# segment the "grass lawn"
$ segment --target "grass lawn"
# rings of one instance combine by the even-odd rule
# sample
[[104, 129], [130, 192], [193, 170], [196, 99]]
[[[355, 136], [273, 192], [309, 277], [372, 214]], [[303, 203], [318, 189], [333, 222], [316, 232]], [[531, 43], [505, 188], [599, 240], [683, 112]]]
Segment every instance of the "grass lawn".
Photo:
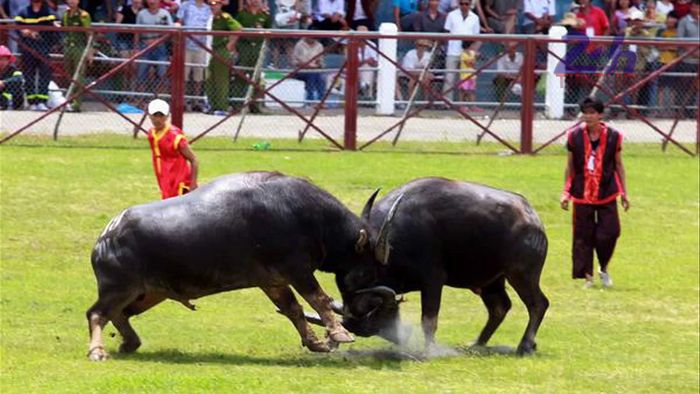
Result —
[[[3, 146], [0, 150], [0, 364], [0, 391], [4, 393], [69, 392], [300, 392], [401, 392], [406, 393], [481, 392], [603, 392], [626, 393], [651, 392], [697, 393], [700, 389], [699, 256], [699, 161], [674, 150], [662, 155], [658, 147], [626, 145], [625, 158], [632, 209], [621, 217], [623, 232], [610, 269], [616, 288], [583, 290], [581, 282], [570, 280], [571, 217], [557, 207], [565, 158], [558, 148], [536, 157], [481, 155], [415, 154], [381, 151], [364, 152], [276, 151], [268, 151], [199, 149], [202, 183], [226, 173], [262, 169], [307, 177], [332, 193], [358, 214], [371, 191], [380, 186], [386, 191], [416, 177], [434, 175], [476, 181], [522, 193], [528, 197], [547, 227], [551, 247], [541, 282], [551, 305], [538, 335], [538, 353], [532, 357], [457, 355], [418, 362], [379, 357], [370, 350], [389, 349], [390, 345], [379, 338], [362, 339], [331, 354], [313, 354], [302, 348], [295, 330], [258, 289], [241, 290], [197, 300], [197, 313], [169, 301], [132, 320], [144, 344], [135, 355], [122, 356], [115, 352], [120, 340], [111, 324], [107, 329], [106, 345], [113, 358], [104, 363], [90, 363], [85, 356], [88, 338], [85, 310], [96, 300], [96, 286], [89, 259], [94, 241], [110, 218], [126, 207], [159, 198], [144, 139], [121, 148]], [[442, 345], [458, 349], [475, 339], [486, 320], [486, 310], [471, 292], [446, 288], [444, 293], [437, 338]], [[527, 322], [526, 310], [512, 290], [513, 308], [489, 344], [516, 346]], [[401, 308], [404, 322], [419, 324], [420, 296], [412, 292]], [[331, 275], [317, 274], [325, 290], [338, 297]], [[419, 347], [420, 330], [416, 327], [413, 334]]]

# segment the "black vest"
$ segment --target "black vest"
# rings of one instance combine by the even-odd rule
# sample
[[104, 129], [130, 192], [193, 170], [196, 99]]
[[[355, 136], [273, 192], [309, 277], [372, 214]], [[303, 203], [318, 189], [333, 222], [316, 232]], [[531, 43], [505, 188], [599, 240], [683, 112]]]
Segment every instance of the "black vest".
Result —
[[621, 148], [622, 137], [619, 132], [603, 124], [604, 129], [600, 137], [597, 149], [592, 149], [585, 124], [571, 131], [568, 137], [567, 149], [573, 154], [573, 167], [568, 191], [575, 202], [589, 204], [605, 204], [615, 199], [622, 191], [617, 172], [615, 156]]

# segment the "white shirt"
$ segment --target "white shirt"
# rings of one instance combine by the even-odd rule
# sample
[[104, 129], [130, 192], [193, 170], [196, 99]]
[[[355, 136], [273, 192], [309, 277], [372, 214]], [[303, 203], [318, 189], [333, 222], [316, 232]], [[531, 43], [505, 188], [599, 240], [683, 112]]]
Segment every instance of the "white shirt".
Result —
[[[523, 12], [531, 14], [537, 18], [541, 18], [545, 13], [553, 17], [556, 15], [555, 4], [555, 0], [525, 0]], [[523, 17], [523, 25], [534, 24], [534, 21], [527, 17]]]
[[324, 20], [323, 14], [330, 14], [328, 15], [339, 14], [345, 17], [345, 10], [344, 12], [345, 5], [344, 0], [320, 0], [318, 3], [316, 19], [320, 21]]
[[674, 10], [674, 6], [672, 2], [667, 5], [665, 4], [661, 1], [657, 1], [656, 4], [656, 9], [658, 13], [665, 15], [667, 15], [669, 12]]
[[[353, 20], [358, 20], [367, 19], [367, 16], [364, 11], [362, 4], [362, 0], [355, 0], [355, 9], [353, 17]], [[354, 0], [349, 0], [352, 1]]]
[[429, 63], [429, 57], [430, 51], [427, 50], [423, 52], [423, 56], [419, 60], [416, 49], [412, 49], [406, 53], [402, 61], [402, 67], [409, 71], [421, 70], [425, 68]]
[[521, 52], [516, 52], [513, 60], [511, 60], [508, 54], [507, 54], [500, 58], [497, 62], [497, 71], [506, 74], [512, 75], [514, 76], [518, 74], [523, 63], [523, 56]]
[[[452, 11], [447, 15], [444, 28], [453, 35], [480, 35], [480, 25], [478, 16], [473, 12], [470, 11], [466, 18], [463, 18], [460, 8]], [[447, 53], [448, 56], [459, 56], [462, 51], [462, 40], [450, 40], [448, 44]]]

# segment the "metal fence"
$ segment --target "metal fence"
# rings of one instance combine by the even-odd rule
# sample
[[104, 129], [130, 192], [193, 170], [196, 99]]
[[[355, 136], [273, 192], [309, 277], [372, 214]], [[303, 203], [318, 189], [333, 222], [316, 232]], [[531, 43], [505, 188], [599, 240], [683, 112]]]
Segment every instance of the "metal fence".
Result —
[[[17, 65], [24, 74], [22, 91], [14, 92], [11, 106], [0, 112], [1, 143], [48, 143], [53, 140], [108, 144], [119, 144], [147, 131], [150, 126], [143, 111], [147, 102], [157, 96], [171, 101], [173, 123], [183, 127], [193, 143], [219, 148], [248, 149], [255, 141], [280, 141], [272, 145], [316, 149], [389, 149], [479, 152], [535, 153], [562, 141], [566, 131], [577, 123], [578, 102], [590, 94], [602, 98], [607, 105], [609, 121], [622, 130], [628, 142], [673, 145], [692, 155], [698, 152], [698, 80], [697, 55], [700, 47], [696, 41], [566, 37], [562, 28], [553, 28], [549, 36], [453, 36], [445, 34], [398, 34], [385, 24], [380, 32], [319, 32], [281, 30], [225, 32], [197, 31], [174, 28], [137, 29], [119, 26], [100, 26], [89, 29], [75, 28], [32, 27], [42, 38], [34, 41], [17, 34], [16, 26], [0, 24], [0, 43], [16, 48]], [[50, 110], [44, 111], [39, 104], [45, 102]], [[95, 138], [100, 133], [111, 137]]]

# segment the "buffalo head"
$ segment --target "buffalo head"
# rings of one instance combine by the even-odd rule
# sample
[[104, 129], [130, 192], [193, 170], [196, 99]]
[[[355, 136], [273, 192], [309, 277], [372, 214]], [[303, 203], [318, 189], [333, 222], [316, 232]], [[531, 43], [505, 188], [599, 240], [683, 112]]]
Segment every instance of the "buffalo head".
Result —
[[[338, 312], [343, 314], [343, 325], [349, 330], [359, 336], [369, 336], [378, 335], [395, 343], [402, 343], [408, 333], [400, 326], [399, 301], [394, 290], [385, 286], [378, 286], [379, 277], [378, 273], [388, 262], [391, 249], [391, 224], [400, 202], [403, 196], [399, 196], [393, 204], [374, 241], [371, 250], [377, 263], [377, 269], [371, 274], [354, 271], [345, 276], [343, 283], [338, 282], [345, 304]], [[361, 214], [365, 222], [369, 223], [369, 214], [379, 189], [369, 198]], [[371, 242], [362, 237], [366, 235], [361, 234], [358, 240], [358, 246], [360, 241]]]

